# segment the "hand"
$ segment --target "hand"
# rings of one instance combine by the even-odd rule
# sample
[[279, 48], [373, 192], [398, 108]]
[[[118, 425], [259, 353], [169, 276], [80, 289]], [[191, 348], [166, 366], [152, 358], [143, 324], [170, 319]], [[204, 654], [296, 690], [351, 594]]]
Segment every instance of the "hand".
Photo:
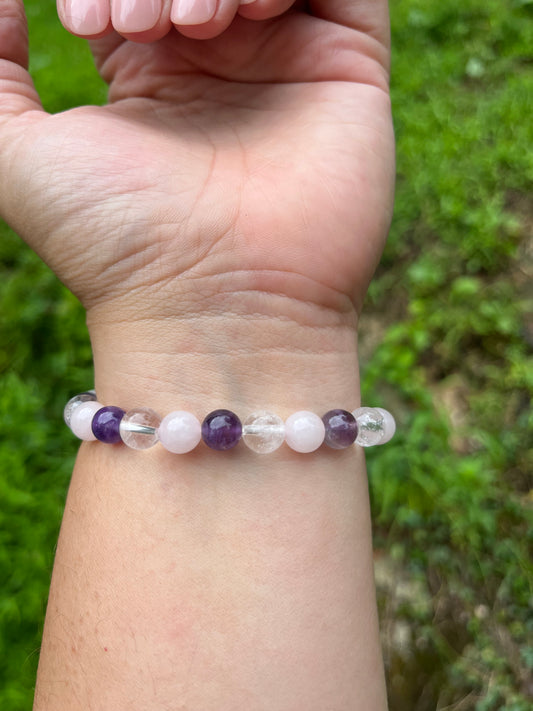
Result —
[[82, 37], [91, 38], [108, 34], [114, 30], [123, 36], [138, 42], [152, 42], [166, 35], [173, 24], [182, 34], [198, 39], [205, 39], [217, 36], [231, 24], [237, 12], [243, 16], [256, 20], [263, 20], [281, 14], [294, 4], [293, 0], [57, 0], [58, 11], [63, 24], [69, 31]]
[[[388, 93], [387, 7], [384, 1], [314, 0], [305, 12], [299, 4], [280, 17], [257, 22], [238, 16], [223, 34], [201, 42], [172, 31], [157, 42], [136, 45], [113, 32], [91, 43], [98, 69], [110, 85], [109, 105], [81, 107], [52, 117], [43, 111], [26, 69], [27, 47], [22, 2], [5, 0], [0, 5], [0, 193], [0, 213], [87, 307], [96, 365], [113, 354], [157, 350], [164, 341], [165, 352], [206, 352], [219, 331], [219, 350], [228, 351], [242, 335], [238, 327], [229, 334], [227, 321], [205, 327], [198, 345], [189, 338], [167, 344], [176, 324], [212, 313], [236, 312], [312, 326], [305, 346], [297, 327], [280, 331], [277, 340], [290, 350], [327, 350], [317, 335], [318, 328], [333, 351], [347, 347], [331, 334], [353, 326], [384, 243], [392, 208], [393, 144]], [[140, 321], [150, 324], [151, 344], [140, 345]], [[250, 353], [266, 347], [254, 335]], [[148, 366], [142, 363], [135, 380]]]
[[169, 300], [185, 280], [225, 275], [267, 292], [280, 289], [279, 275], [297, 285], [304, 279], [315, 286], [317, 301], [330, 294], [353, 297], [358, 307], [380, 254], [391, 214], [392, 140], [387, 92], [385, 2], [311, 2], [312, 14], [296, 9], [270, 21], [254, 22], [238, 17], [223, 35], [198, 43], [172, 32], [157, 43], [137, 45], [114, 33], [92, 43], [99, 71], [110, 84], [110, 103], [104, 107], [84, 107], [51, 117], [43, 111], [24, 67], [27, 49], [21, 3], [4, 1], [0, 23], [1, 69], [0, 141], [1, 213], [88, 307], [117, 299], [148, 298], [144, 292], [161, 288]]

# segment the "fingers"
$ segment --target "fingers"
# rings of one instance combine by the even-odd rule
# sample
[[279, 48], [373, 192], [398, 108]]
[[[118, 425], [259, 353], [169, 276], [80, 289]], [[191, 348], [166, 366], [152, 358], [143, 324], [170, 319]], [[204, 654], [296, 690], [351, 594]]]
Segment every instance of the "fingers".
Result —
[[[196, 39], [208, 39], [218, 36], [228, 28], [237, 14], [243, 14], [251, 19], [262, 20], [272, 17], [284, 11], [293, 4], [293, 0], [235, 0], [172, 0], [171, 20], [178, 31], [185, 36]], [[248, 9], [250, 14], [245, 14]]]
[[58, 13], [62, 23], [71, 33], [90, 39], [103, 37], [114, 31], [126, 38], [141, 42], [152, 42], [166, 35], [173, 25], [180, 33], [192, 38], [206, 39], [218, 36], [229, 26], [238, 13], [251, 20], [262, 20], [274, 17], [284, 12], [294, 4], [294, 0], [57, 0]]
[[208, 39], [218, 36], [231, 24], [237, 13], [248, 19], [259, 21], [275, 17], [283, 13], [295, 4], [295, 0], [172, 0], [171, 19], [175, 27], [183, 34], [192, 38]]
[[9, 2], [5, 0], [0, 0], [0, 58], [6, 60], [14, 62], [27, 69], [28, 59], [28, 47], [27, 26], [22, 2], [14, 1]]
[[170, 12], [171, 0], [111, 0], [111, 19], [114, 30], [123, 35], [132, 35], [147, 32], [151, 34], [166, 34], [170, 28]]
[[19, 115], [27, 111], [42, 108], [40, 101], [31, 79], [26, 69], [28, 61], [28, 39], [26, 19], [22, 0], [0, 0], [0, 123], [15, 115]]
[[277, 16], [285, 12], [295, 4], [294, 0], [241, 0], [238, 12], [242, 16], [254, 20], [262, 20]]
[[111, 30], [111, 13], [109, 0], [57, 0], [57, 8], [59, 17], [63, 25], [67, 29], [73, 34], [86, 37], [93, 37], [102, 36]]
[[73, 34], [89, 39], [104, 37], [116, 31], [126, 38], [142, 42], [148, 42], [157, 40], [167, 34], [171, 26], [170, 19], [170, 9], [172, 0], [57, 0], [57, 7], [59, 18], [66, 29]]

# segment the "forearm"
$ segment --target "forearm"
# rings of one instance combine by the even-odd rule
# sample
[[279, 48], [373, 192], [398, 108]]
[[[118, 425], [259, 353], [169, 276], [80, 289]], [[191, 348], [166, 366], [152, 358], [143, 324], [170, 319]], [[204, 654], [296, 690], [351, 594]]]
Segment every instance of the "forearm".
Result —
[[[186, 708], [198, 711], [350, 711], [386, 708], [374, 595], [368, 494], [362, 450], [356, 446], [339, 452], [324, 447], [309, 455], [295, 454], [285, 445], [270, 455], [253, 454], [242, 442], [230, 452], [213, 452], [202, 444], [190, 455], [172, 455], [158, 445], [145, 453], [94, 442], [82, 445], [69, 493], [56, 560], [43, 645], [35, 711], [98, 708], [130, 711]], [[99, 400], [126, 408], [145, 404], [164, 414], [172, 409], [192, 410], [200, 417], [216, 407], [228, 407], [243, 415], [258, 408], [272, 410], [284, 418], [296, 409], [310, 409], [320, 414], [334, 407], [352, 409], [359, 405], [354, 323], [348, 317], [333, 325], [329, 315], [305, 326], [301, 310], [296, 324], [285, 310], [284, 318], [268, 319], [257, 310], [246, 318], [197, 318], [172, 331], [153, 323], [137, 326], [138, 343], [146, 342], [145, 325], [161, 346], [143, 363], [142, 348], [133, 353], [117, 327], [99, 328], [94, 338]]]

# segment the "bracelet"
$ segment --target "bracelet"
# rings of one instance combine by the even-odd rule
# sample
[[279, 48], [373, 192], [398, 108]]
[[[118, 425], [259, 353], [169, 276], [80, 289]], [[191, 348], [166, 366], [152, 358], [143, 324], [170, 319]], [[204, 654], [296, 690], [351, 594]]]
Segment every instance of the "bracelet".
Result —
[[392, 438], [396, 429], [395, 420], [389, 412], [381, 408], [360, 407], [352, 412], [340, 409], [329, 410], [322, 418], [310, 411], [298, 411], [289, 416], [285, 422], [277, 415], [264, 411], [253, 412], [242, 422], [236, 414], [227, 409], [218, 409], [208, 414], [201, 423], [193, 414], [185, 411], [174, 411], [162, 418], [150, 408], [136, 408], [126, 412], [117, 406], [103, 406], [98, 400], [94, 389], [70, 398], [64, 410], [64, 419], [67, 425], [78, 438], [85, 441], [99, 441], [111, 444], [122, 442], [137, 451], [151, 448], [159, 442], [169, 452], [181, 454], [191, 452], [202, 440], [209, 448], [219, 451], [232, 449], [242, 440], [248, 448], [257, 453], [270, 453], [276, 450], [285, 442], [292, 450], [302, 453], [314, 452], [323, 444], [333, 449], [343, 449], [355, 444], [365, 447], [384, 444]]

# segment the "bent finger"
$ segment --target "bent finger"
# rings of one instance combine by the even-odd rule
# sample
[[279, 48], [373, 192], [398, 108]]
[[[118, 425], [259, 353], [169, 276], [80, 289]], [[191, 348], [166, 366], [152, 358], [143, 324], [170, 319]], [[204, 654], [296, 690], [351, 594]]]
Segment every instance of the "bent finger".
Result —
[[0, 0], [0, 122], [15, 115], [19, 115], [28, 111], [42, 108], [40, 100], [27, 69], [28, 63], [28, 34], [27, 25], [23, 2], [19, 0]]
[[125, 38], [137, 42], [151, 42], [162, 38], [169, 32], [172, 26], [170, 16], [172, 0], [111, 0], [111, 20], [114, 30]]
[[294, 0], [173, 0], [171, 14], [172, 21], [179, 32], [190, 38], [197, 39], [211, 39], [223, 33], [233, 21], [237, 13], [247, 19], [263, 20], [275, 17], [285, 12], [294, 4]]
[[216, 37], [226, 30], [234, 19], [238, 9], [240, 0], [173, 0], [171, 11], [171, 21], [180, 33], [192, 39], [210, 39]]
[[287, 11], [295, 4], [294, 0], [241, 0], [238, 12], [241, 16], [251, 20], [263, 20], [272, 18], [280, 15]]
[[138, 42], [150, 42], [158, 40], [167, 34], [171, 28], [170, 11], [172, 0], [57, 0], [57, 9], [60, 20], [66, 30], [77, 36], [87, 39], [93, 39], [105, 37], [114, 32], [118, 33], [125, 38]]
[[112, 31], [111, 18], [110, 0], [57, 0], [57, 10], [59, 18], [64, 27], [71, 33], [78, 36], [86, 38], [97, 37], [103, 36]]

